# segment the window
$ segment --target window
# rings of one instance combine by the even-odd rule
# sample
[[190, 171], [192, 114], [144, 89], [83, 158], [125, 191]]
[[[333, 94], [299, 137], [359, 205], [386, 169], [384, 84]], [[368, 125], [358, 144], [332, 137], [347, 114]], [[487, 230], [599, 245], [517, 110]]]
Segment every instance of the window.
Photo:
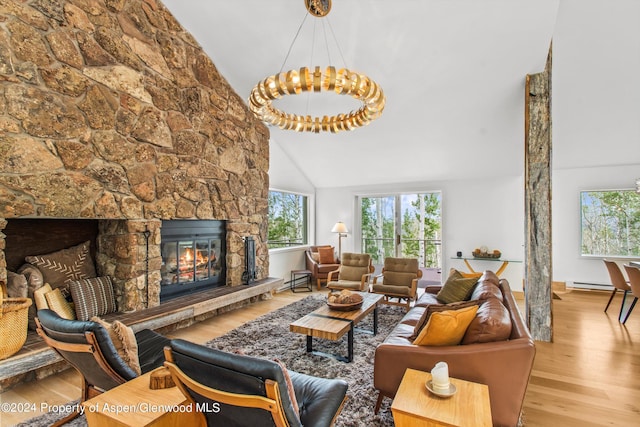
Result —
[[633, 190], [609, 190], [605, 191], [581, 191], [581, 255], [628, 257], [640, 257], [640, 195]]
[[361, 245], [363, 252], [371, 254], [373, 263], [380, 266], [386, 257], [403, 257], [418, 258], [420, 267], [437, 268], [441, 266], [441, 194], [436, 192], [413, 194], [400, 194], [381, 197], [360, 197], [362, 237]]
[[304, 195], [294, 193], [279, 191], [270, 191], [268, 202], [268, 245], [270, 249], [282, 248], [307, 244], [308, 240], [308, 197]]

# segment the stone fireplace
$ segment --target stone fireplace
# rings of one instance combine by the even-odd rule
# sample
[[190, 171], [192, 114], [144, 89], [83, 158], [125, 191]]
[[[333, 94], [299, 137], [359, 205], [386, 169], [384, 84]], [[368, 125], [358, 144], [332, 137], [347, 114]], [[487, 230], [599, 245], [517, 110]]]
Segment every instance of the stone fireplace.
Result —
[[244, 237], [255, 239], [257, 279], [268, 276], [267, 214], [269, 149], [267, 128], [251, 115], [242, 99], [232, 89], [200, 47], [158, 0], [112, 0], [24, 1], [4, 1], [0, 30], [0, 281], [6, 281], [10, 248], [2, 232], [12, 221], [45, 219], [96, 220], [97, 228], [95, 261], [99, 274], [112, 276], [121, 310], [136, 310], [160, 304], [162, 273], [162, 238], [163, 220], [223, 220], [225, 233], [224, 286], [242, 285]]

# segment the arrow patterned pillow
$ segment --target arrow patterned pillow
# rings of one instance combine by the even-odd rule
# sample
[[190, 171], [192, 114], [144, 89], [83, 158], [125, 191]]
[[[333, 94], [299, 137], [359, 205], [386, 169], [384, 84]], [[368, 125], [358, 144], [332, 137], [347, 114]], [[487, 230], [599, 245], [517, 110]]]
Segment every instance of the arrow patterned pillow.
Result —
[[25, 257], [26, 262], [35, 266], [41, 271], [45, 282], [50, 284], [53, 289], [60, 287], [67, 287], [71, 281], [96, 277], [96, 273], [93, 260], [90, 251], [90, 240], [78, 245], [52, 253], [42, 255], [30, 256]]

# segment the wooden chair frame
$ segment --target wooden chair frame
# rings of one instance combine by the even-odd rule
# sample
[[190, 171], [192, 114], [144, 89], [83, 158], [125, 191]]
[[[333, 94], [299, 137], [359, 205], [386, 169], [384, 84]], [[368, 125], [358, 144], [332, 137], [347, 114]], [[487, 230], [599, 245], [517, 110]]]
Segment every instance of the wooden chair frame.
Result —
[[[110, 366], [101, 350], [94, 333], [89, 331], [85, 332], [85, 337], [88, 343], [71, 343], [59, 341], [48, 336], [36, 316], [35, 320], [37, 326], [36, 330], [38, 334], [45, 342], [49, 346], [80, 373], [82, 380], [82, 386], [81, 403], [98, 395], [104, 392], [104, 390], [88, 382], [80, 369], [65, 358], [61, 351], [79, 353], [89, 353], [93, 356], [97, 363], [109, 377], [120, 384], [124, 384], [127, 380], [120, 375]], [[66, 423], [80, 415], [77, 410], [53, 424], [52, 427], [57, 427]]]
[[[274, 422], [277, 427], [289, 427], [290, 425], [285, 416], [277, 382], [269, 379], [265, 380], [266, 397], [262, 396], [233, 393], [215, 389], [204, 385], [192, 379], [183, 372], [175, 363], [171, 348], [165, 347], [164, 351], [166, 360], [164, 364], [169, 370], [176, 384], [191, 404], [196, 407], [195, 402], [188, 391], [190, 389], [201, 395], [218, 402], [235, 406], [263, 409], [271, 413]], [[201, 413], [203, 425], [207, 425], [205, 415]]]

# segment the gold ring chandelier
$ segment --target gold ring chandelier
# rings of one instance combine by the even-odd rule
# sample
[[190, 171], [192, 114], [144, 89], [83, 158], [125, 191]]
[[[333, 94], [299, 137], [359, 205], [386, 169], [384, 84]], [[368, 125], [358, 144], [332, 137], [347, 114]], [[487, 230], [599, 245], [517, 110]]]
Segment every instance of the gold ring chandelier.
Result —
[[[338, 71], [332, 66], [327, 67], [324, 74], [318, 65], [312, 73], [307, 67], [276, 74], [268, 77], [258, 83], [252, 91], [249, 100], [251, 111], [261, 120], [286, 130], [307, 131], [318, 133], [322, 131], [330, 131], [334, 133], [341, 131], [350, 130], [366, 125], [380, 116], [384, 108], [385, 102], [385, 97], [382, 90], [378, 84], [367, 76], [343, 68]], [[274, 107], [271, 102], [286, 95], [295, 95], [305, 92], [320, 92], [331, 91], [341, 95], [349, 95], [362, 102], [362, 106], [357, 110], [346, 114], [340, 114], [332, 116], [314, 117], [307, 115], [288, 114]]]
[[[252, 90], [249, 99], [249, 107], [255, 116], [265, 123], [277, 126], [285, 130], [295, 130], [301, 132], [314, 132], [329, 131], [333, 133], [350, 130], [367, 125], [381, 115], [386, 101], [383, 91], [377, 83], [365, 75], [342, 67], [338, 72], [334, 66], [328, 66], [323, 73], [318, 65], [312, 71], [307, 67], [278, 73], [261, 80]], [[362, 103], [360, 108], [345, 114], [341, 113], [336, 115], [320, 117], [287, 113], [274, 107], [272, 102], [286, 95], [296, 95], [306, 92], [318, 93], [323, 91], [343, 95], [348, 95]], [[331, 0], [304, 0], [309, 14], [316, 17], [325, 17], [331, 9]]]

